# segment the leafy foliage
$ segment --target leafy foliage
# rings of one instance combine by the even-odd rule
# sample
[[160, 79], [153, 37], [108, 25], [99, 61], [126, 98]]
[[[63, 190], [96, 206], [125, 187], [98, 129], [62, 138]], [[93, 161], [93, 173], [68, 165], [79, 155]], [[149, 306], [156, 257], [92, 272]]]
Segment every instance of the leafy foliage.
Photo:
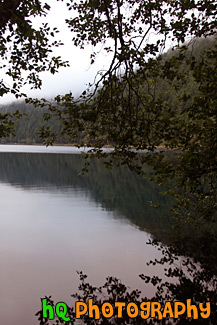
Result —
[[[211, 306], [211, 312], [210, 317], [204, 319], [200, 317], [196, 320], [191, 318], [187, 318], [185, 314], [181, 315], [178, 319], [171, 319], [168, 315], [164, 320], [159, 320], [157, 316], [145, 320], [140, 317], [130, 318], [125, 309], [121, 318], [117, 318], [117, 313], [112, 317], [108, 319], [101, 316], [100, 320], [90, 318], [87, 313], [82, 316], [82, 323], [85, 324], [172, 324], [215, 324], [217, 316], [216, 313], [216, 288], [217, 282], [216, 273], [208, 267], [198, 267], [193, 261], [188, 258], [178, 258], [176, 249], [172, 248], [166, 248], [154, 242], [149, 243], [156, 246], [162, 251], [163, 255], [162, 259], [149, 262], [155, 265], [160, 264], [165, 265], [165, 275], [168, 280], [164, 281], [160, 278], [156, 276], [149, 276], [141, 274], [140, 276], [146, 284], [149, 283], [156, 287], [156, 292], [155, 296], [149, 299], [141, 297], [141, 292], [137, 290], [130, 291], [119, 279], [112, 277], [108, 277], [104, 285], [100, 287], [96, 287], [87, 282], [87, 276], [80, 272], [78, 272], [80, 279], [79, 291], [71, 296], [78, 301], [82, 301], [88, 304], [88, 299], [93, 299], [93, 303], [99, 307], [105, 302], [109, 302], [115, 310], [115, 302], [125, 302], [126, 304], [133, 302], [139, 306], [143, 302], [147, 301], [158, 302], [164, 306], [167, 301], [173, 302], [178, 301], [185, 302], [187, 297], [192, 299], [192, 304], [205, 303], [209, 301]], [[76, 323], [76, 314], [73, 307], [68, 307], [68, 314], [70, 321], [65, 322], [57, 317], [55, 324], [72, 324]], [[42, 309], [36, 313], [40, 325], [47, 325], [52, 323], [47, 319], [42, 317]], [[53, 306], [55, 304], [51, 297], [48, 297], [48, 303]]]
[[[0, 98], [6, 94], [11, 93], [17, 98], [24, 96], [26, 97], [26, 94], [22, 92], [22, 87], [27, 84], [35, 89], [41, 87], [41, 81], [39, 73], [47, 70], [53, 74], [57, 72], [59, 68], [68, 66], [67, 62], [62, 61], [61, 57], [52, 55], [53, 49], [61, 45], [61, 42], [53, 38], [58, 32], [57, 28], [51, 29], [46, 22], [39, 27], [35, 27], [35, 20], [37, 17], [46, 16], [51, 7], [48, 4], [37, 0], [33, 1], [3, 0], [0, 5], [0, 58], [1, 56], [0, 68], [4, 75], [0, 79]], [[9, 114], [1, 114], [1, 120], [4, 121], [1, 125], [0, 136], [7, 136], [14, 131], [13, 120]]]
[[[19, 1], [18, 7], [13, 10], [12, 4], [9, 5], [9, 1], [4, 1], [3, 4], [7, 5], [12, 7], [12, 13], [10, 18], [0, 30], [0, 43], [1, 69], [4, 69], [5, 75], [9, 76], [13, 82], [12, 86], [7, 86], [5, 82], [1, 79], [1, 91], [0, 95], [2, 96], [6, 93], [10, 92], [16, 95], [17, 98], [24, 94], [20, 93], [20, 88], [24, 85], [28, 83], [34, 88], [41, 88], [41, 81], [39, 77], [39, 72], [48, 71], [55, 73], [60, 66], [65, 66], [68, 64], [62, 61], [60, 57], [51, 56], [53, 48], [61, 45], [61, 42], [55, 40], [53, 41], [51, 36], [57, 33], [58, 29], [51, 30], [47, 23], [43, 24], [40, 28], [35, 28], [34, 17], [46, 16], [46, 15], [50, 8], [50, 6], [46, 3], [42, 4], [42, 1]], [[27, 73], [24, 78], [23, 73], [25, 70]], [[1, 18], [3, 20], [4, 16], [4, 12]], [[3, 6], [2, 4], [0, 11]]]

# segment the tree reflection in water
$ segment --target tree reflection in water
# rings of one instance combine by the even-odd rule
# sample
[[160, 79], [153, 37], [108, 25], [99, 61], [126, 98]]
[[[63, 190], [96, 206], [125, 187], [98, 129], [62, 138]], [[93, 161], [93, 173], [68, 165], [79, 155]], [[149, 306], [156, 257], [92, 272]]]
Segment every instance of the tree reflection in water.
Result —
[[[192, 258], [179, 256], [185, 253], [195, 246], [189, 246], [187, 241], [177, 241], [173, 246], [165, 247], [158, 242], [153, 240], [149, 244], [156, 246], [162, 251], [163, 257], [159, 260], [153, 260], [148, 263], [155, 265], [160, 264], [165, 265], [165, 271], [166, 281], [156, 276], [149, 276], [142, 274], [140, 276], [146, 283], [150, 283], [157, 288], [154, 296], [150, 299], [141, 296], [141, 292], [138, 290], [129, 291], [127, 287], [116, 278], [112, 277], [107, 278], [105, 284], [101, 287], [95, 287], [88, 283], [87, 278], [82, 272], [78, 272], [80, 277], [80, 284], [77, 292], [71, 296], [78, 301], [82, 301], [88, 304], [88, 299], [93, 299], [93, 304], [100, 307], [105, 302], [109, 302], [114, 308], [114, 315], [110, 318], [101, 317], [100, 319], [89, 318], [88, 312], [81, 317], [83, 324], [184, 324], [216, 324], [217, 318], [217, 282], [216, 243], [216, 237], [214, 233], [210, 233], [204, 232], [197, 242], [197, 249], [191, 252]], [[134, 318], [130, 318], [124, 307], [121, 319], [117, 317], [117, 308], [115, 308], [115, 302], [125, 302], [127, 307], [128, 303], [133, 302], [139, 307], [142, 302], [159, 302], [163, 308], [166, 302], [171, 302], [171, 306], [178, 301], [186, 304], [187, 299], [190, 299], [190, 304], [197, 306], [198, 316], [193, 311], [190, 318], [185, 312], [176, 319], [174, 317], [174, 311], [166, 313], [166, 317], [160, 320], [157, 312], [154, 318], [143, 319], [139, 316]], [[75, 309], [68, 306], [68, 314], [70, 321], [64, 321], [58, 318], [52, 321], [42, 317], [42, 309], [36, 314], [40, 325], [54, 324], [72, 324], [77, 323]], [[48, 297], [48, 303], [54, 306], [55, 304], [51, 297]], [[206, 307], [206, 303], [210, 303], [210, 315]], [[202, 318], [202, 309], [198, 306], [203, 303], [204, 313]]]
[[[101, 161], [95, 160], [90, 167], [89, 173], [83, 176], [78, 176], [83, 163], [81, 156], [76, 155], [14, 154], [7, 153], [1, 154], [0, 165], [0, 178], [2, 182], [6, 181], [13, 186], [21, 186], [25, 188], [34, 188], [40, 186], [50, 191], [65, 188], [87, 188], [89, 195], [106, 209], [119, 211], [134, 224], [140, 228], [148, 231], [156, 240], [150, 244], [157, 245], [164, 255], [160, 261], [153, 260], [152, 264], [164, 264], [167, 281], [154, 276], [140, 275], [144, 282], [153, 284], [156, 288], [155, 296], [150, 300], [160, 302], [164, 304], [167, 300], [172, 302], [179, 301], [186, 302], [186, 299], [191, 299], [192, 304], [211, 302], [211, 316], [206, 319], [200, 318], [195, 320], [187, 319], [185, 313], [177, 319], [166, 319], [160, 320], [153, 318], [145, 320], [138, 317], [131, 319], [123, 312], [123, 318], [112, 317], [108, 319], [93, 320], [84, 315], [82, 322], [88, 324], [170, 324], [186, 324], [190, 323], [217, 324], [217, 295], [216, 291], [217, 275], [217, 246], [216, 225], [212, 225], [202, 228], [186, 225], [179, 225], [179, 232], [171, 229], [173, 222], [169, 216], [170, 199], [160, 196], [160, 189], [155, 184], [145, 181], [129, 172], [124, 168], [115, 168], [109, 171], [104, 168]], [[108, 278], [101, 288], [91, 286], [84, 275], [80, 273], [81, 282], [78, 292], [74, 295], [74, 299], [85, 301], [91, 298], [99, 306], [105, 301], [111, 302], [114, 306], [115, 301], [134, 302], [138, 304], [146, 300], [137, 289], [129, 293], [127, 287], [118, 280], [112, 277]], [[39, 325], [65, 323], [58, 319], [51, 321], [42, 318], [40, 310], [37, 314]], [[162, 209], [151, 209], [146, 203], [147, 201], [160, 202]], [[69, 309], [71, 321], [64, 324], [75, 324], [75, 310]]]

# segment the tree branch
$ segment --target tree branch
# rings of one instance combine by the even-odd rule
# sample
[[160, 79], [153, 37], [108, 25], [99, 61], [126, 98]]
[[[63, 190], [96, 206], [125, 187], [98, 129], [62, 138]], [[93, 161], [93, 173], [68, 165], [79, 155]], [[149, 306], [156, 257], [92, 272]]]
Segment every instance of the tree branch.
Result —
[[4, 28], [6, 26], [8, 22], [11, 18], [15, 11], [18, 7], [22, 1], [23, 0], [4, 0], [4, 1], [0, 3], [0, 29]]

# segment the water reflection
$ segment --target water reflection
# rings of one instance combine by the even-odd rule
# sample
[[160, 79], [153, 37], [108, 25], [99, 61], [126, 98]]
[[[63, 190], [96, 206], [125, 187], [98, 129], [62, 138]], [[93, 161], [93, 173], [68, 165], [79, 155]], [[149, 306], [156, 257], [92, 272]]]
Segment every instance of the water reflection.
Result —
[[[106, 211], [112, 212], [112, 218], [123, 219], [127, 220], [141, 229], [146, 231], [156, 239], [166, 244], [174, 244], [177, 240], [177, 233], [171, 230], [174, 225], [174, 222], [169, 211], [171, 206], [171, 200], [167, 197], [161, 195], [162, 190], [155, 184], [143, 179], [137, 175], [128, 171], [125, 167], [114, 168], [108, 171], [104, 166], [101, 160], [93, 160], [88, 173], [84, 175], [79, 175], [85, 160], [78, 154], [59, 154], [55, 153], [51, 154], [39, 153], [0, 153], [0, 182], [13, 185], [13, 187], [20, 188], [30, 191], [37, 191], [51, 193], [62, 193], [66, 197], [71, 198], [76, 196], [81, 198], [81, 200], [88, 200]], [[182, 225], [179, 230], [179, 241], [188, 242], [188, 248], [185, 253], [190, 256], [196, 249], [201, 241], [201, 229], [195, 229], [187, 225]], [[150, 201], [161, 205], [161, 209], [154, 209], [149, 206]], [[203, 236], [207, 242], [207, 232], [211, 229], [205, 229]], [[37, 151], [44, 150], [44, 147], [36, 147]], [[57, 147], [52, 151], [62, 150]], [[18, 152], [19, 146], [15, 146]], [[192, 232], [195, 233], [192, 239]], [[69, 149], [73, 152], [73, 147]]]
[[[161, 234], [162, 237], [165, 232], [168, 237], [171, 233], [172, 220], [168, 216], [170, 201], [160, 194], [161, 190], [153, 183], [143, 180], [138, 176], [129, 172], [125, 167], [107, 170], [101, 161], [97, 160], [93, 160], [91, 164], [89, 173], [79, 176], [84, 162], [80, 155], [72, 155], [20, 153], [0, 153], [0, 181], [8, 183], [14, 186], [19, 186], [25, 189], [38, 189], [52, 192], [57, 190], [66, 192], [73, 189], [73, 193], [81, 192], [108, 211], [113, 211], [118, 212], [119, 217], [123, 216], [141, 228], [155, 235]], [[161, 203], [162, 208], [158, 210], [149, 207], [148, 202]]]
[[[142, 211], [146, 211], [145, 197], [135, 190], [142, 189], [142, 181], [128, 174], [125, 169], [119, 170], [115, 169], [112, 174], [103, 167], [99, 161], [94, 162], [89, 173], [84, 176], [78, 176], [82, 165], [82, 158], [78, 155], [74, 155], [11, 153], [0, 153], [0, 187], [1, 207], [0, 230], [0, 251], [1, 261], [0, 284], [1, 289], [0, 304], [0, 322], [5, 325], [30, 324], [38, 324], [34, 314], [40, 307], [40, 297], [51, 293], [56, 300], [67, 300], [78, 285], [76, 270], [82, 270], [88, 274], [90, 281], [96, 285], [102, 284], [106, 276], [112, 274], [122, 279], [127, 285], [140, 288], [144, 287], [142, 281], [137, 275], [146, 271], [145, 262], [153, 256], [161, 255], [155, 248], [146, 248], [146, 243], [150, 236], [140, 229], [144, 226], [135, 217], [137, 213], [142, 215]], [[147, 198], [151, 199], [155, 195], [150, 190]], [[146, 290], [148, 295], [153, 291]], [[127, 213], [127, 205], [131, 209]], [[146, 183], [147, 188], [152, 188]]]
[[[0, 195], [1, 199], [0, 242], [1, 269], [0, 278], [1, 295], [0, 302], [0, 322], [5, 325], [30, 324], [37, 324], [34, 314], [40, 307], [39, 297], [52, 294], [56, 301], [61, 300], [67, 301], [67, 297], [77, 288], [77, 277], [74, 270], [82, 270], [89, 275], [90, 282], [96, 285], [101, 285], [104, 281], [106, 276], [113, 275], [121, 278], [124, 283], [134, 288], [144, 289], [144, 284], [138, 276], [140, 273], [157, 274], [154, 267], [147, 268], [145, 264], [149, 259], [161, 256], [157, 249], [151, 246], [147, 247], [146, 242], [151, 236], [167, 244], [183, 243], [180, 251], [182, 255], [196, 256], [199, 261], [203, 261], [211, 270], [216, 264], [216, 240], [207, 233], [193, 233], [189, 226], [183, 228], [179, 238], [175, 232], [171, 230], [173, 222], [168, 213], [170, 205], [170, 199], [161, 196], [159, 187], [129, 172], [124, 168], [115, 168], [111, 171], [106, 170], [100, 160], [93, 160], [89, 173], [83, 176], [79, 176], [83, 163], [82, 157], [78, 155], [71, 155], [31, 153], [0, 153]], [[162, 208], [156, 210], [149, 207], [147, 201], [161, 204]], [[145, 293], [148, 297], [153, 292], [145, 288]], [[162, 269], [161, 264], [157, 272], [162, 276]], [[193, 237], [191, 242], [188, 237]]]

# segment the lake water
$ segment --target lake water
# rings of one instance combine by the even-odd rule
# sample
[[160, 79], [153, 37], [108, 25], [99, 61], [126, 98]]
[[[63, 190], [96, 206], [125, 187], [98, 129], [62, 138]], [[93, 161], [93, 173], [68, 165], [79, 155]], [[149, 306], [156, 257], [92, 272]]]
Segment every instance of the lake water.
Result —
[[14, 146], [0, 145], [0, 190], [1, 206], [0, 229], [0, 251], [1, 261], [0, 284], [0, 324], [9, 325], [33, 325], [38, 324], [34, 315], [40, 308], [40, 299], [47, 295], [52, 295], [55, 301], [65, 301], [70, 303], [70, 295], [76, 291], [79, 282], [76, 270], [81, 270], [88, 275], [89, 281], [95, 285], [102, 285], [108, 275], [112, 275], [119, 278], [132, 289], [139, 288], [147, 297], [152, 295], [153, 289], [145, 285], [138, 275], [142, 273], [151, 274], [162, 274], [162, 270], [146, 266], [146, 262], [153, 258], [161, 256], [158, 250], [147, 244], [148, 239], [159, 237], [162, 242], [166, 242], [171, 233], [168, 229], [170, 224], [164, 213], [149, 208], [146, 202], [150, 201], [163, 203], [166, 212], [168, 202], [160, 196], [159, 188], [122, 168], [115, 168], [111, 171], [105, 169], [102, 162], [97, 160], [91, 165], [89, 173], [83, 176], [79, 175], [83, 164], [83, 160], [78, 149], [70, 147]]

